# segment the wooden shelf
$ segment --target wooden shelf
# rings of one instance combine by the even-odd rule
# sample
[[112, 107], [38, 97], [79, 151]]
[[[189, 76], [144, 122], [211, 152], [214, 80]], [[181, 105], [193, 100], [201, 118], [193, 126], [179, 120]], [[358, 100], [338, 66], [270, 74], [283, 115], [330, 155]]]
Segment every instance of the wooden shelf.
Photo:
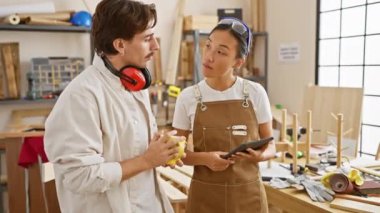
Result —
[[32, 104], [49, 103], [55, 103], [57, 99], [38, 99], [34, 100], [24, 99], [12, 99], [14, 100], [8, 99], [10, 100], [0, 100], [0, 106], [3, 105], [11, 105], [15, 104], [19, 105], [24, 104]]
[[39, 25], [16, 25], [0, 24], [0, 30], [7, 31], [26, 31], [45, 32], [61, 32], [86, 33], [90, 33], [91, 29], [86, 27], [72, 26], [59, 26]]

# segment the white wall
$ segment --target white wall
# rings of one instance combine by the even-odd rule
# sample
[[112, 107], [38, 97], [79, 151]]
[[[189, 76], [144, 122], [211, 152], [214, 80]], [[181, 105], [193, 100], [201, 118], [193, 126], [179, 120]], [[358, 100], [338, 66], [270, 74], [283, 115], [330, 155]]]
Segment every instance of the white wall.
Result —
[[[28, 71], [30, 64], [29, 62], [31, 57], [63, 56], [76, 57], [80, 56], [84, 57], [87, 65], [91, 62], [90, 55], [89, 34], [65, 33], [20, 32], [14, 31], [0, 31], [0, 42], [6, 42], [15, 41], [20, 43], [20, 56], [22, 75]], [[143, 0], [143, 2], [150, 3], [155, 3], [158, 13], [158, 22], [155, 29], [156, 36], [161, 37], [162, 62], [164, 71], [168, 60], [169, 51], [176, 16], [175, 9], [179, 0]], [[217, 15], [217, 8], [243, 8], [243, 19], [250, 22], [250, 0], [193, 0], [187, 0], [185, 7], [185, 15], [195, 14], [200, 14]], [[76, 11], [89, 9], [92, 14], [99, 0], [86, 0], [82, 1], [76, 0], [52, 0], [57, 11], [66, 10], [74, 10]], [[14, 108], [29, 108], [46, 106], [47, 104], [18, 105], [0, 104], [0, 130], [4, 129], [10, 117], [10, 111]], [[47, 0], [19, 0], [16, 2], [13, 0], [0, 0], [0, 7], [5, 5], [31, 3], [49, 1]], [[25, 94], [27, 84], [24, 77], [22, 80], [22, 85], [23, 96]]]
[[[280, 103], [293, 112], [300, 112], [304, 86], [309, 82], [314, 83], [315, 62], [316, 0], [267, 0], [267, 30], [269, 34], [269, 59], [268, 63], [269, 83], [269, 95], [271, 103]], [[22, 67], [22, 72], [27, 72], [30, 58], [40, 56], [44, 57], [49, 56], [84, 56], [86, 64], [90, 63], [90, 56], [89, 35], [85, 34], [63, 33], [64, 34], [54, 33], [20, 32], [14, 31], [12, 32], [0, 31], [0, 42], [11, 41], [16, 41], [20, 42], [20, 55]], [[164, 71], [168, 60], [169, 51], [176, 16], [175, 9], [179, 0], [142, 0], [147, 3], [155, 3], [158, 13], [158, 22], [156, 28], [156, 35], [161, 37], [161, 46], [163, 67]], [[205, 14], [216, 15], [217, 8], [243, 8], [243, 19], [250, 23], [250, 0], [187, 0], [185, 8], [185, 15], [195, 14]], [[301, 47], [301, 58], [298, 63], [290, 64], [283, 64], [278, 62], [278, 48], [281, 43], [288, 43], [291, 42], [298, 42]], [[83, 1], [73, 0], [54, 0], [56, 10], [86, 10], [86, 6]], [[16, 106], [9, 105], [0, 105], [0, 130], [3, 129], [9, 118], [9, 111]], [[85, 0], [92, 13], [99, 0]], [[4, 5], [15, 4], [15, 0], [1, 0], [0, 6]], [[18, 0], [17, 3], [39, 2], [43, 0]], [[17, 106], [19, 108], [27, 108], [40, 106], [43, 104], [32, 104], [34, 105]]]
[[[316, 0], [267, 0], [267, 30], [269, 33], [269, 85], [269, 96], [272, 104], [282, 104], [291, 112], [301, 112], [304, 87], [309, 83], [314, 83], [315, 75], [315, 59], [316, 37]], [[297, 42], [300, 47], [300, 61], [293, 63], [281, 63], [278, 59], [278, 49], [280, 44]]]

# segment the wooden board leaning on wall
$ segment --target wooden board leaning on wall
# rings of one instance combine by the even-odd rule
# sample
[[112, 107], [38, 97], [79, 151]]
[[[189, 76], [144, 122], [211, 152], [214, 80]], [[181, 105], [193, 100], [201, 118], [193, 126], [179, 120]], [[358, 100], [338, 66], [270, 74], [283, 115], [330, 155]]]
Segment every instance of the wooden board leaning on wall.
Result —
[[19, 44], [14, 42], [12, 43], [0, 43], [0, 100], [7, 99], [16, 99], [20, 98], [20, 69], [19, 48]]
[[328, 143], [328, 138], [332, 138], [329, 132], [337, 133], [337, 126], [336, 121], [332, 115], [332, 114], [336, 115], [340, 113], [344, 114], [344, 121], [343, 132], [347, 132], [343, 137], [343, 149], [347, 144], [345, 146], [345, 139], [355, 141], [355, 153], [357, 153], [357, 144], [360, 132], [360, 127], [362, 107], [363, 97], [363, 88], [326, 87], [312, 86], [307, 86], [305, 89], [303, 105], [303, 110], [301, 116], [300, 122], [302, 126], [306, 126], [307, 111], [311, 109], [313, 116], [313, 120], [312, 127], [314, 131], [312, 135], [312, 143], [317, 144], [321, 143], [324, 144]]

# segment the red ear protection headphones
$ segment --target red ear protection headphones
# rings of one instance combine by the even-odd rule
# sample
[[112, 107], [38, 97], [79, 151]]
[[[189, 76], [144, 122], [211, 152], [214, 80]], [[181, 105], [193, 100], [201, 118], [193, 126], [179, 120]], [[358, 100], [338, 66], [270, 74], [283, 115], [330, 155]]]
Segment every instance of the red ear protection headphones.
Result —
[[108, 59], [104, 56], [102, 56], [102, 58], [104, 62], [106, 67], [115, 75], [119, 77], [122, 84], [126, 90], [133, 91], [137, 91], [141, 90], [146, 89], [150, 86], [151, 82], [151, 76], [149, 70], [146, 68], [141, 68], [129, 65], [122, 67], [119, 71], [114, 68]]

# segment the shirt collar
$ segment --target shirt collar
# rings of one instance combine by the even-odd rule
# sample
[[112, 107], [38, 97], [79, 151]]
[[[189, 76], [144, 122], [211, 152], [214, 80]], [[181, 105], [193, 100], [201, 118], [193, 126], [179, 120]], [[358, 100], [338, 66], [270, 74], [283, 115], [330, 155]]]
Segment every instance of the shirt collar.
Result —
[[93, 62], [93, 66], [104, 76], [105, 76], [107, 82], [109, 82], [112, 86], [113, 87], [118, 90], [125, 90], [119, 78], [113, 74], [111, 72], [105, 65], [103, 59], [102, 61], [101, 57], [96, 54], [94, 56]]

